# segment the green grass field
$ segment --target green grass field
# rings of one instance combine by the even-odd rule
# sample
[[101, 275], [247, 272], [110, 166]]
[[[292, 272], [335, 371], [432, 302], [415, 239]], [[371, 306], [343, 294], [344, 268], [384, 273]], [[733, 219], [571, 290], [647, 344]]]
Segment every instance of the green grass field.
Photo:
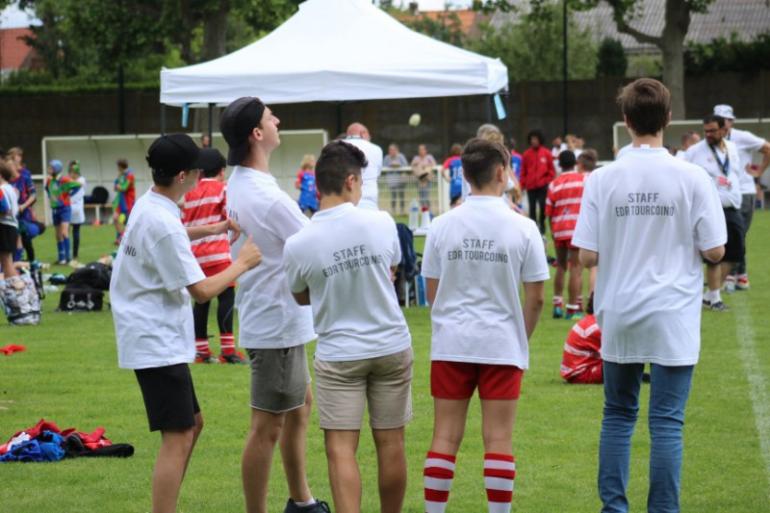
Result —
[[[130, 459], [80, 459], [48, 464], [0, 464], [0, 513], [91, 512], [146, 512], [150, 510], [150, 479], [160, 436], [148, 432], [142, 400], [132, 372], [117, 369], [115, 341], [110, 313], [70, 314], [55, 312], [59, 295], [48, 295], [42, 325], [35, 327], [0, 326], [0, 346], [10, 343], [26, 344], [28, 351], [0, 359], [0, 444], [16, 431], [36, 423], [41, 418], [88, 431], [103, 425], [112, 441], [133, 443], [137, 453]], [[725, 297], [732, 310], [727, 313], [704, 312], [702, 351], [687, 411], [682, 492], [682, 512], [762, 513], [770, 511], [770, 328], [764, 307], [770, 303], [770, 275], [766, 258], [770, 251], [770, 214], [762, 212], [756, 215], [749, 242], [752, 290]], [[546, 309], [531, 343], [531, 368], [524, 380], [513, 444], [518, 463], [514, 512], [599, 512], [595, 483], [602, 400], [601, 386], [565, 386], [558, 373], [563, 341], [571, 323], [550, 318], [550, 289]], [[240, 456], [249, 420], [248, 395], [249, 372], [246, 366], [196, 365], [193, 373], [206, 424], [181, 492], [180, 512], [235, 512], [243, 510], [240, 474]], [[422, 463], [432, 433], [432, 402], [428, 391], [430, 325], [428, 309], [406, 309], [414, 343], [416, 361], [413, 392], [415, 416], [407, 431], [409, 482], [404, 512], [422, 513]], [[454, 513], [475, 513], [487, 510], [482, 477], [482, 453], [478, 402], [472, 405], [465, 442], [461, 450], [448, 511]], [[649, 443], [644, 405], [633, 446], [633, 466], [629, 493], [633, 512], [645, 511]], [[331, 502], [322, 437], [315, 411], [308, 438], [309, 479], [315, 495]], [[378, 512], [374, 456], [370, 434], [363, 433], [359, 455], [364, 481], [364, 513]], [[90, 261], [111, 250], [112, 228], [85, 228], [81, 261]], [[281, 512], [287, 495], [279, 461], [274, 462], [270, 501], [271, 512]], [[35, 242], [41, 259], [53, 261], [55, 245], [50, 231]]]

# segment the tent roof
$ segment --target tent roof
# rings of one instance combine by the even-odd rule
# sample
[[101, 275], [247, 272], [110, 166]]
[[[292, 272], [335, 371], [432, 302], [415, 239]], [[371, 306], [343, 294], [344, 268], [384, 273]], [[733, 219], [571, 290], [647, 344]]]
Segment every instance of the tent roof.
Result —
[[318, 101], [335, 101], [453, 96], [495, 93], [508, 87], [507, 67], [499, 60], [486, 57], [446, 44], [412, 31], [366, 0], [307, 0], [291, 18], [264, 38], [230, 54], [204, 63], [161, 71], [161, 103], [178, 105], [189, 103], [228, 103], [241, 96], [258, 96], [267, 103], [272, 104]]

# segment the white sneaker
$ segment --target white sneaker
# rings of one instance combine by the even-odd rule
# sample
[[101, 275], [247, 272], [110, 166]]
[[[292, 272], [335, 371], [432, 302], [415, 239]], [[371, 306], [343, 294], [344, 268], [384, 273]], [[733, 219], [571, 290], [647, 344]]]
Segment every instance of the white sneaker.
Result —
[[735, 292], [736, 290], [736, 280], [734, 276], [728, 276], [725, 282], [724, 289], [726, 293], [731, 294]]

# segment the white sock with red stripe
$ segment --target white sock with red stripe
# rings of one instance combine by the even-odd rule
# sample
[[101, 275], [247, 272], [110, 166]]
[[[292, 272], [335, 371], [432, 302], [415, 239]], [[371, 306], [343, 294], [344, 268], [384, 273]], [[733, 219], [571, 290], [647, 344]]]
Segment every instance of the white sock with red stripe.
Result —
[[493, 453], [486, 453], [484, 460], [484, 477], [485, 485], [488, 501], [488, 509], [489, 513], [509, 513], [511, 509], [511, 505], [514, 485], [515, 471], [515, 461], [513, 455]]
[[221, 333], [220, 336], [220, 342], [221, 354], [226, 355], [232, 354], [235, 352], [235, 348], [234, 335], [231, 333]]
[[562, 296], [553, 296], [552, 301], [554, 307], [564, 307], [564, 301]]
[[454, 475], [456, 457], [452, 455], [448, 455], [435, 452], [428, 452], [425, 463], [424, 474], [425, 513], [444, 513], [446, 508], [450, 489]]
[[209, 340], [206, 338], [200, 339], [196, 338], [195, 343], [196, 353], [205, 356], [210, 356]]

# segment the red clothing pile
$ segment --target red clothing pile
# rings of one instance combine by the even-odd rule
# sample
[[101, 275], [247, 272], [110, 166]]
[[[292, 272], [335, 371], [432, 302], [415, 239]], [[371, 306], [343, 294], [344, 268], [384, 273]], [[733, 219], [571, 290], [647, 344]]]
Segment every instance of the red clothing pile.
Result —
[[[199, 226], [217, 223], [227, 219], [226, 204], [226, 184], [214, 178], [202, 178], [195, 189], [185, 194], [182, 215], [183, 225], [188, 226]], [[230, 265], [231, 261], [230, 245], [227, 233], [205, 237], [192, 241], [192, 251], [207, 277], [216, 274]]]
[[571, 243], [580, 210], [580, 204], [583, 193], [586, 174], [574, 171], [570, 171], [561, 174], [549, 184], [547, 196], [545, 214], [550, 218], [552, 235], [555, 241], [563, 241]]
[[601, 332], [593, 314], [589, 314], [572, 327], [564, 346], [563, 357], [560, 372], [562, 377], [570, 383], [591, 384], [601, 384], [603, 379], [602, 370], [602, 360], [600, 355], [601, 341]]
[[556, 173], [551, 152], [543, 146], [539, 146], [537, 149], [530, 147], [522, 154], [522, 164], [520, 184], [522, 188], [528, 190], [541, 188], [547, 186], [555, 177]]

